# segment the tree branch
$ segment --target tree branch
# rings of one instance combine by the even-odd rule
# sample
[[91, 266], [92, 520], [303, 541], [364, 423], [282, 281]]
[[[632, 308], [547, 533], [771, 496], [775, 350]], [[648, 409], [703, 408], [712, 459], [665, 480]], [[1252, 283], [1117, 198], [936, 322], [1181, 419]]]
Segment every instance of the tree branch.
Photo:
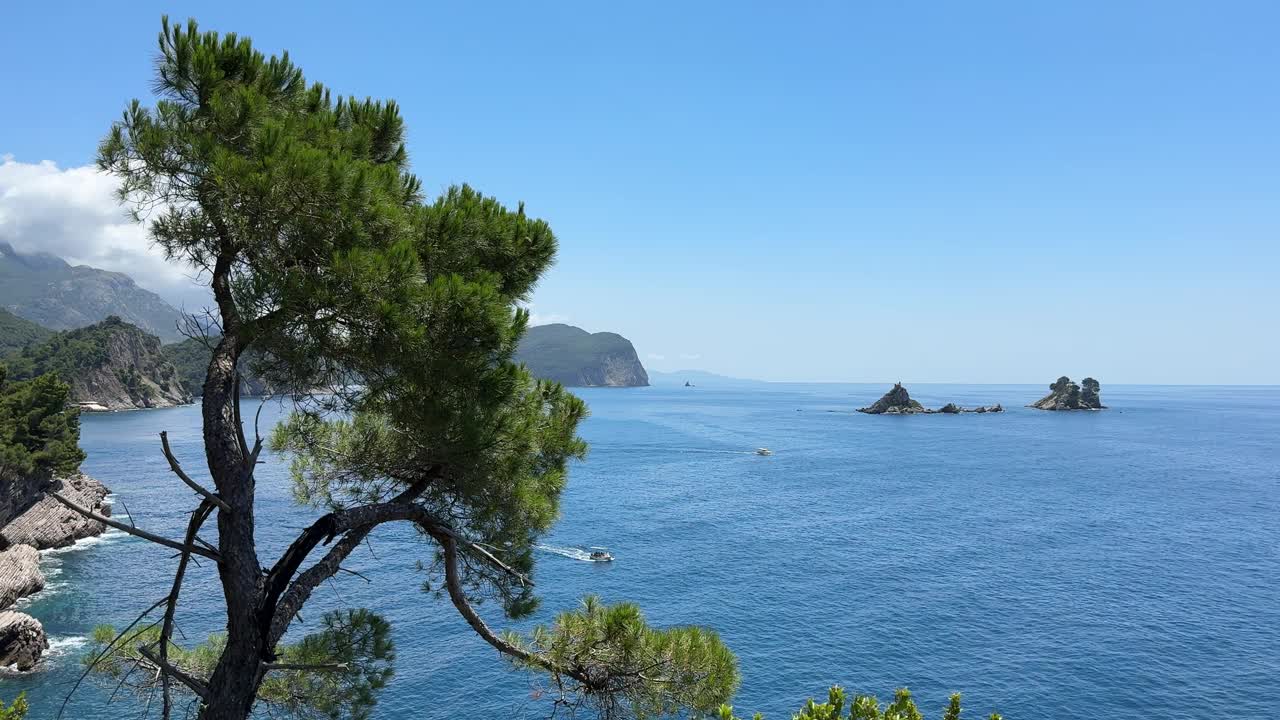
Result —
[[172, 549], [181, 552], [189, 549], [191, 553], [208, 558], [216, 562], [220, 560], [220, 554], [201, 547], [190, 544], [185, 545], [98, 514], [84, 508], [53, 490], [48, 490], [48, 494], [70, 509], [87, 518], [124, 532]]
[[544, 669], [554, 674], [572, 677], [589, 688], [594, 687], [591, 679], [587, 674], [578, 670], [559, 666], [540, 655], [526, 651], [511, 644], [499, 637], [488, 627], [471, 606], [462, 588], [458, 564], [457, 542], [453, 534], [440, 532], [437, 529], [420, 524], [423, 529], [433, 536], [444, 548], [444, 563], [447, 592], [455, 607], [476, 633], [489, 644], [502, 653]]
[[[266, 632], [269, 647], [274, 647], [310, 595], [319, 584], [336, 573], [341, 563], [378, 523], [409, 518], [404, 510], [412, 506], [407, 504], [425, 491], [431, 479], [424, 479], [415, 483], [388, 502], [325, 515], [318, 519], [295, 540], [271, 569], [264, 583], [264, 601], [261, 609], [260, 622]], [[313, 549], [321, 543], [328, 544], [338, 535], [346, 534], [325, 556], [290, 585], [290, 581]], [[440, 466], [433, 466], [428, 473], [429, 478], [440, 470]]]
[[333, 671], [346, 670], [350, 667], [348, 663], [312, 664], [291, 664], [263, 663], [262, 667], [265, 672], [278, 671]]
[[182, 468], [172, 451], [167, 436], [167, 431], [162, 431], [160, 435], [163, 451], [172, 471], [186, 484], [207, 500], [211, 502], [224, 512], [230, 512], [230, 506], [214, 493], [194, 481]]
[[203, 700], [209, 701], [209, 692], [205, 684], [180, 669], [157, 656], [147, 646], [139, 646], [138, 653], [155, 665], [166, 677], [171, 676], [184, 684]]
[[[166, 611], [159, 640], [159, 658], [161, 663], [168, 663], [168, 647], [170, 643], [179, 595], [196, 536], [200, 528], [212, 512], [214, 507], [214, 499], [205, 498], [194, 512], [188, 526], [185, 538], [185, 549], [181, 555], [167, 603]], [[162, 673], [162, 720], [170, 720], [172, 708], [169, 675]]]

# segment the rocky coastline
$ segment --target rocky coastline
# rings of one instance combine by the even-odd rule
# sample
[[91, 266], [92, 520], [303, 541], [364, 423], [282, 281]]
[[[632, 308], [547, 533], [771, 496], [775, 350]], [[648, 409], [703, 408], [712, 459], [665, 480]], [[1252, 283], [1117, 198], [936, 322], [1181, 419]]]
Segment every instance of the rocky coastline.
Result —
[[935, 409], [926, 408], [920, 403], [910, 397], [906, 388], [900, 383], [896, 383], [892, 389], [870, 406], [858, 409], [858, 412], [877, 415], [930, 414], [994, 413], [1004, 412], [1004, 408], [1000, 404], [970, 408], [966, 408], [953, 403], [948, 403], [941, 408]]
[[40, 550], [70, 546], [81, 539], [102, 534], [106, 529], [103, 524], [83, 517], [61, 504], [48, 493], [53, 490], [83, 507], [87, 507], [104, 516], [111, 512], [105, 500], [110, 491], [86, 474], [44, 481], [30, 478], [3, 478], [0, 487], [10, 492], [0, 506], [0, 667], [28, 671], [35, 667], [50, 645], [39, 620], [13, 608], [18, 601], [43, 590], [45, 579], [39, 567]]

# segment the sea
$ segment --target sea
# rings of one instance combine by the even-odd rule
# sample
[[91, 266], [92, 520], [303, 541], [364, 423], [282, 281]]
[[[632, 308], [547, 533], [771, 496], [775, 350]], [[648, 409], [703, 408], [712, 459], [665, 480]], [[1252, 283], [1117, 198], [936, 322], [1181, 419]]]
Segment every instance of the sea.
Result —
[[[593, 412], [581, 429], [591, 452], [572, 468], [559, 523], [543, 542], [535, 577], [543, 604], [535, 618], [513, 624], [490, 604], [481, 610], [495, 628], [526, 630], [594, 593], [608, 602], [635, 601], [655, 626], [700, 624], [717, 630], [741, 661], [741, 687], [732, 703], [740, 715], [782, 720], [833, 684], [885, 699], [908, 686], [929, 718], [938, 718], [950, 692], [961, 691], [967, 718], [998, 711], [1010, 720], [1067, 720], [1135, 717], [1186, 720], [1223, 716], [1259, 720], [1280, 718], [1280, 387], [1103, 386], [1104, 412], [1051, 413], [1024, 408], [1047, 388], [1028, 385], [911, 385], [912, 396], [931, 406], [1004, 404], [1004, 414], [870, 416], [855, 412], [887, 391], [886, 385], [761, 384], [578, 390]], [[347, 563], [352, 570], [322, 587], [303, 618], [312, 623], [328, 607], [374, 607], [393, 623], [397, 674], [380, 696], [374, 719], [544, 718], [552, 714], [540, 678], [512, 668], [472, 632], [447, 601], [422, 591], [418, 560], [431, 561], [432, 549], [406, 528], [384, 528]], [[0, 699], [26, 692], [33, 720], [143, 718], [146, 702], [91, 679], [76, 687], [88, 635], [98, 623], [124, 624], [167, 592], [175, 560], [169, 552], [115, 531], [42, 556], [49, 587], [24, 603], [53, 639], [47, 661], [33, 673], [0, 675]], [[196, 499], [166, 468], [157, 434], [165, 429], [189, 472], [203, 476], [199, 408], [192, 407], [84, 416], [85, 471], [111, 487], [114, 513], [154, 532], [177, 538]], [[266, 565], [316, 513], [290, 500], [287, 458], [268, 456], [259, 471], [258, 535]], [[224, 624], [215, 570], [206, 563], [191, 570], [178, 618], [183, 639], [195, 643]], [[268, 401], [261, 416], [264, 432], [285, 409]], [[614, 563], [584, 561], [591, 547], [607, 547]], [[244, 417], [252, 419], [262, 400], [245, 399]]]

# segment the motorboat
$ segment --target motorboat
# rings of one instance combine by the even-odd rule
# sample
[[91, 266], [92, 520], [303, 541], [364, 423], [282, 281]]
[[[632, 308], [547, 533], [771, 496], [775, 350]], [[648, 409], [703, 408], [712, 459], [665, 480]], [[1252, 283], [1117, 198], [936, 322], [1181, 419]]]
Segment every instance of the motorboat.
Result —
[[771, 450], [767, 448], [762, 447], [755, 450], [755, 454], [762, 456], [769, 456], [773, 454]]
[[603, 548], [593, 548], [589, 555], [589, 559], [594, 562], [612, 562], [615, 558]]

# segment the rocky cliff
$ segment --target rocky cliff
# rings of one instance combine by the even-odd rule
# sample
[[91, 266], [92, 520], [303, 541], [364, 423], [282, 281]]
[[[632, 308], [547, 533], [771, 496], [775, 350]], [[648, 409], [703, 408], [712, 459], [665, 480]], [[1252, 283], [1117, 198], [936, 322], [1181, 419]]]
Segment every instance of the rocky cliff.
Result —
[[870, 406], [857, 410], [868, 414], [949, 414], [972, 413], [994, 413], [1003, 412], [1003, 407], [999, 404], [988, 406], [981, 406], [974, 408], [965, 408], [953, 403], [948, 403], [940, 409], [929, 409], [910, 397], [905, 387], [900, 383], [896, 383], [892, 389]]
[[1092, 378], [1085, 378], [1080, 385], [1072, 382], [1068, 376], [1063, 376], [1049, 386], [1049, 394], [1027, 407], [1053, 411], [1076, 410], [1095, 410], [1106, 408], [1100, 401], [1100, 383]]
[[105, 501], [109, 491], [100, 482], [86, 475], [79, 474], [67, 478], [55, 479], [38, 493], [38, 499], [0, 527], [0, 547], [8, 548], [18, 545], [28, 545], [40, 550], [68, 546], [80, 539], [101, 534], [106, 528], [100, 523], [83, 517], [47, 494], [50, 489], [83, 507], [105, 516], [111, 513]]
[[8, 611], [0, 611], [0, 668], [12, 666], [21, 671], [28, 671], [34, 668], [49, 645], [41, 623], [33, 617], [24, 613]]
[[110, 317], [101, 323], [56, 334], [42, 342], [31, 345], [5, 359], [12, 379], [19, 380], [52, 372], [71, 387], [71, 400], [92, 409], [115, 410], [168, 407], [192, 402], [191, 394], [184, 388], [177, 371], [164, 355], [158, 338], [116, 317]]
[[0, 609], [10, 608], [18, 599], [37, 593], [44, 588], [45, 580], [39, 568], [40, 553], [33, 547], [26, 545], [18, 545], [0, 552]]
[[530, 327], [517, 352], [516, 361], [525, 364], [535, 376], [559, 382], [567, 386], [594, 387], [623, 387], [648, 386], [649, 378], [631, 342], [620, 335], [607, 332], [589, 333], [579, 328], [562, 324]]
[[80, 474], [71, 477], [44, 481], [36, 479], [10, 479], [0, 488], [13, 492], [14, 496], [29, 499], [26, 503], [5, 502], [0, 508], [0, 668], [13, 666], [22, 671], [30, 670], [37, 664], [48, 646], [42, 624], [34, 617], [11, 609], [14, 603], [43, 589], [46, 582], [39, 568], [39, 550], [70, 545], [80, 539], [100, 534], [106, 529], [102, 523], [86, 519], [46, 494], [51, 488], [73, 501], [102, 515], [110, 515], [110, 510], [104, 501], [109, 491], [93, 478]]

